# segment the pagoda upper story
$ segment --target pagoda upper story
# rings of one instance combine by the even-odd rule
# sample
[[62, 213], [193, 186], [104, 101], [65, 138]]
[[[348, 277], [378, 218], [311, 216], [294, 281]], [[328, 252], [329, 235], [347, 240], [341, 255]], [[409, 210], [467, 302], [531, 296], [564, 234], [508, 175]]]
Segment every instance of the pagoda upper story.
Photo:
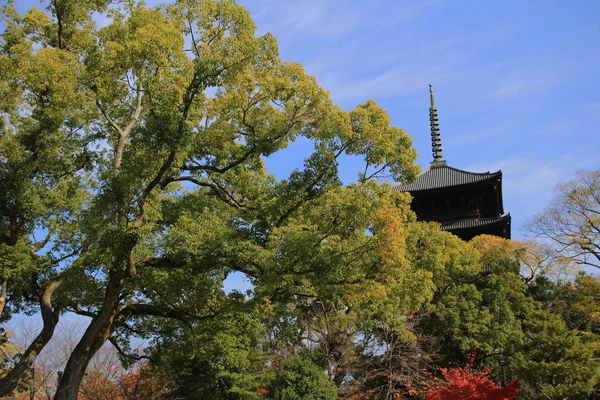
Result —
[[482, 234], [489, 234], [510, 239], [510, 227], [511, 219], [510, 214], [504, 215], [502, 196], [502, 171], [493, 172], [475, 173], [454, 168], [448, 165], [442, 157], [442, 149], [437, 110], [433, 93], [433, 88], [430, 83], [430, 119], [433, 159], [429, 168], [420, 174], [414, 182], [406, 185], [396, 185], [394, 189], [400, 191], [410, 192], [413, 198], [411, 207], [416, 214], [419, 221], [436, 221], [440, 223], [443, 230], [449, 231], [465, 240], [469, 240], [473, 237]]

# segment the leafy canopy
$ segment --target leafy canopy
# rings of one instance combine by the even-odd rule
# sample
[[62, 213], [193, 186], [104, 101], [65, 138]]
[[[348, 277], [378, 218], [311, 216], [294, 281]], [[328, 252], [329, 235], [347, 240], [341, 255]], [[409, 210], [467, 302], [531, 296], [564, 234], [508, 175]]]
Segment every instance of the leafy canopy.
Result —
[[[231, 300], [222, 294], [222, 281], [233, 271], [244, 273], [256, 287], [255, 295], [267, 303], [287, 304], [302, 296], [345, 306], [384, 305], [380, 298], [414, 299], [403, 287], [420, 273], [405, 260], [403, 222], [413, 219], [406, 196], [370, 180], [388, 174], [397, 181], [410, 181], [418, 173], [410, 136], [392, 125], [386, 112], [370, 99], [349, 112], [334, 105], [326, 91], [297, 64], [281, 61], [273, 35], [256, 36], [256, 28], [248, 12], [233, 0], [181, 0], [155, 8], [136, 2], [54, 0], [44, 10], [33, 8], [20, 16], [10, 2], [2, 9], [5, 26], [0, 47], [1, 132], [0, 137], [0, 240], [8, 247], [24, 246], [22, 253], [2, 255], [0, 278], [13, 282], [8, 289], [17, 295], [20, 280], [36, 281], [36, 295], [11, 296], [11, 304], [20, 305], [28, 298], [39, 299], [57, 315], [67, 310], [91, 317], [89, 328], [71, 355], [55, 398], [74, 398], [89, 359], [109, 339], [125, 346], [129, 335], [153, 335], [163, 318], [187, 321], [206, 320], [228, 310]], [[313, 141], [315, 151], [286, 179], [278, 180], [266, 170], [264, 160], [300, 137]], [[338, 161], [344, 153], [365, 162], [356, 184], [343, 188], [338, 175]], [[427, 284], [415, 291], [414, 304], [427, 296]], [[105, 27], [97, 27], [95, 16], [106, 19]], [[20, 261], [23, 253], [33, 260], [30, 264]]]

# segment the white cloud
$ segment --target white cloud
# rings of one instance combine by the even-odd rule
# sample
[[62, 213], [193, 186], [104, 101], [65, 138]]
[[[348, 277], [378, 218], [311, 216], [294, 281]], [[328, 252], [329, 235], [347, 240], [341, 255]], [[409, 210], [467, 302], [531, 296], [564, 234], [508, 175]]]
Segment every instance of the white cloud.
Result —
[[529, 133], [533, 136], [554, 137], [567, 137], [575, 133], [576, 127], [572, 118], [559, 118], [543, 124], [537, 129]]
[[410, 23], [416, 20], [432, 15], [435, 11], [435, 7], [440, 7], [444, 0], [421, 0], [417, 2], [391, 2], [384, 0], [372, 0], [367, 4], [361, 1], [346, 0], [342, 3], [330, 0], [290, 0], [286, 1], [274, 0], [241, 0], [242, 4], [248, 8], [257, 22], [261, 32], [269, 31], [275, 34], [285, 43], [287, 38], [298, 40], [310, 37], [318, 37], [324, 40], [357, 39], [348, 35], [358, 31], [369, 32], [374, 36], [382, 31]]
[[331, 91], [332, 97], [337, 101], [354, 99], [379, 98], [394, 96], [411, 94], [424, 91], [428, 82], [433, 80], [446, 81], [452, 79], [452, 63], [430, 66], [424, 65], [423, 68], [414, 68], [414, 65], [404, 65], [386, 70], [377, 75], [361, 80], [345, 80], [333, 74], [330, 74], [320, 81], [324, 88]]
[[488, 139], [498, 137], [505, 134], [510, 123], [507, 120], [500, 123], [492, 125], [485, 125], [482, 127], [478, 128], [476, 132], [469, 132], [465, 134], [458, 132], [458, 134], [450, 136], [444, 136], [444, 145], [449, 149], [460, 149]]
[[504, 66], [502, 73], [491, 94], [492, 97], [501, 100], [508, 101], [528, 99], [546, 92], [554, 87], [563, 83], [569, 77], [572, 66], [567, 61], [559, 62], [554, 58], [540, 57], [538, 58], [529, 58], [521, 60], [517, 60]]

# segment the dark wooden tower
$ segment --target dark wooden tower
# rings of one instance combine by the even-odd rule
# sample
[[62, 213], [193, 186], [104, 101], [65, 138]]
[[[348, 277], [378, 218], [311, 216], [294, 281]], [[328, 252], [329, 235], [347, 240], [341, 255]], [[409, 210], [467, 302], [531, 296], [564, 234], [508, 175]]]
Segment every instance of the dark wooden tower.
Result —
[[510, 239], [510, 229], [511, 219], [510, 214], [504, 215], [502, 196], [502, 171], [479, 173], [469, 172], [454, 168], [448, 165], [442, 157], [442, 149], [437, 110], [433, 93], [433, 88], [430, 83], [430, 119], [433, 159], [429, 168], [420, 174], [415, 181], [407, 185], [396, 185], [395, 190], [409, 192], [413, 198], [411, 206], [419, 221], [436, 221], [441, 223], [441, 228], [451, 232], [464, 240], [469, 240], [473, 237], [482, 234], [488, 234]]

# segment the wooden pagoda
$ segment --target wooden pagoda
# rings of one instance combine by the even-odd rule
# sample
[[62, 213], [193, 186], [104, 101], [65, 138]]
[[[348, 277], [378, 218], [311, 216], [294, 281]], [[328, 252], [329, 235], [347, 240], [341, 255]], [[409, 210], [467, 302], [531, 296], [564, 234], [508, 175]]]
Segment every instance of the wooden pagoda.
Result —
[[442, 149], [437, 110], [433, 93], [433, 88], [430, 83], [430, 119], [433, 159], [429, 168], [420, 174], [414, 182], [406, 185], [396, 185], [394, 189], [400, 191], [409, 192], [413, 198], [411, 206], [419, 221], [436, 221], [440, 223], [443, 230], [449, 231], [465, 240], [469, 240], [473, 237], [482, 234], [488, 234], [510, 239], [511, 233], [510, 229], [511, 219], [510, 214], [504, 215], [502, 196], [502, 171], [493, 172], [475, 173], [454, 168], [448, 165], [442, 157]]

